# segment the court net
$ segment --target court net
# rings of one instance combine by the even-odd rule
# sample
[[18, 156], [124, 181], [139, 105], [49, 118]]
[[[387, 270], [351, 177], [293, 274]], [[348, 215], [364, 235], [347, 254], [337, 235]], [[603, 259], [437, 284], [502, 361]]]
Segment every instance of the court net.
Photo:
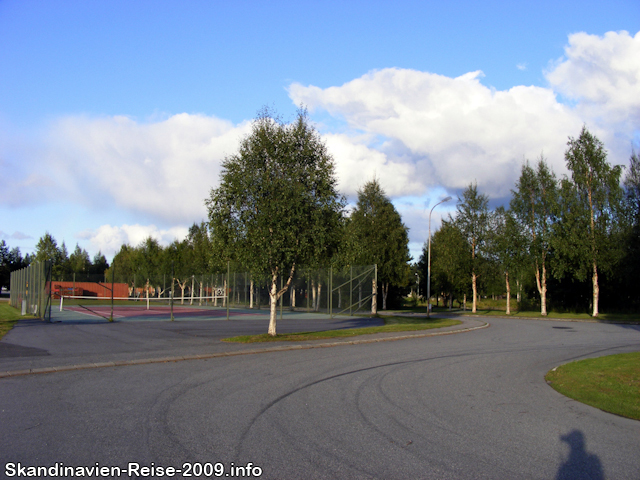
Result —
[[179, 298], [155, 297], [117, 297], [111, 298], [90, 296], [64, 295], [60, 296], [59, 312], [68, 311], [82, 313], [87, 315], [101, 317], [108, 320], [125, 317], [143, 315], [164, 314], [169, 315], [173, 312], [179, 312], [226, 307], [226, 297], [221, 294], [210, 296], [196, 297], [191, 301], [184, 302]]

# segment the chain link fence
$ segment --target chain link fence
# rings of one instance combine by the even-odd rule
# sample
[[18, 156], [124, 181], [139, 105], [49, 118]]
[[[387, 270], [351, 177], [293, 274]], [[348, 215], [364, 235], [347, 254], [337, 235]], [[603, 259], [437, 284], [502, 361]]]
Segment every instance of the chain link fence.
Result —
[[[152, 268], [130, 269], [114, 264], [102, 275], [74, 273], [56, 276], [51, 283], [51, 292], [54, 300], [72, 297], [85, 297], [127, 299], [173, 299], [174, 305], [190, 305], [252, 309], [269, 309], [271, 278], [267, 275], [253, 275], [240, 265], [229, 263], [225, 272], [185, 273], [185, 269], [176, 265]], [[287, 291], [281, 297], [278, 303], [278, 309], [292, 311], [318, 312], [332, 316], [377, 313], [375, 289], [377, 278], [376, 265], [318, 269], [298, 268]], [[283, 276], [277, 278], [277, 288], [282, 289], [288, 278]]]
[[39, 318], [45, 319], [50, 321], [51, 317], [51, 262], [46, 261], [42, 262], [35, 262], [25, 268], [11, 272], [10, 281], [10, 305], [20, 310], [23, 315], [33, 315]]

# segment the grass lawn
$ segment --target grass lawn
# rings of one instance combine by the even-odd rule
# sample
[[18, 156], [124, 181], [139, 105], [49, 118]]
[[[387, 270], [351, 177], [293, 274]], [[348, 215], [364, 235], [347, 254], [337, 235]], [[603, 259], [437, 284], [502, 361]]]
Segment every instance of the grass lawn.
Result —
[[278, 341], [300, 341], [337, 338], [350, 337], [369, 334], [395, 332], [401, 332], [423, 330], [446, 327], [461, 324], [461, 321], [454, 319], [441, 319], [411, 318], [396, 316], [384, 316], [385, 325], [350, 329], [331, 330], [316, 332], [304, 332], [288, 334], [279, 334], [274, 337], [267, 334], [239, 336], [225, 339], [222, 341], [231, 342], [248, 343]]
[[[528, 318], [566, 319], [590, 320], [597, 321], [613, 321], [623, 323], [636, 323], [640, 322], [640, 314], [634, 314], [600, 313], [598, 317], [594, 318], [590, 314], [584, 313], [572, 313], [548, 312], [548, 316], [542, 316], [539, 311], [516, 311], [507, 316], [505, 312], [501, 310], [482, 309], [478, 309], [476, 315], [482, 315], [499, 316], [519, 318], [519, 317]], [[467, 314], [471, 312], [467, 309]]]
[[[568, 320], [572, 319], [600, 321], [609, 321], [621, 323], [640, 323], [640, 313], [623, 314], [617, 313], [601, 313], [596, 319], [587, 313], [558, 312], [550, 311], [546, 317], [542, 316], [539, 311], [516, 311], [516, 301], [512, 301], [512, 313], [506, 316], [505, 309], [505, 305], [506, 301], [493, 301], [485, 299], [479, 304], [475, 315], [488, 316], [497, 316], [511, 318], [529, 318], [564, 319]], [[433, 307], [432, 314], [442, 313], [459, 315], [466, 314], [471, 314], [471, 308], [468, 302], [466, 312], [460, 308], [454, 308], [451, 310], [445, 307]], [[410, 312], [422, 313], [426, 312], [426, 306], [406, 306], [399, 310], [390, 311], [395, 313]]]
[[10, 330], [19, 319], [23, 318], [36, 318], [28, 315], [22, 316], [20, 311], [13, 307], [6, 301], [0, 301], [0, 339]]
[[611, 413], [633, 419], [640, 420], [640, 352], [634, 353], [620, 354], [578, 361], [563, 365], [547, 373], [546, 380], [555, 390], [562, 394], [581, 402]]

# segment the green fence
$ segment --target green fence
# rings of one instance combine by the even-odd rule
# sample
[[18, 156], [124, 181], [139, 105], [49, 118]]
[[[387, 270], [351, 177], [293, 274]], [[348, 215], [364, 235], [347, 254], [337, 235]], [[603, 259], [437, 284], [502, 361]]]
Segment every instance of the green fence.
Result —
[[36, 262], [22, 269], [12, 272], [10, 279], [10, 304], [14, 307], [20, 310], [23, 315], [28, 314], [51, 321], [51, 262], [46, 261], [44, 262]]
[[[312, 312], [321, 312], [331, 316], [376, 313], [376, 298], [374, 287], [377, 282], [377, 269], [375, 265], [368, 266], [349, 266], [341, 268], [332, 268], [318, 269], [300, 268], [295, 271], [293, 279], [288, 289], [279, 300], [278, 307], [282, 309]], [[269, 291], [271, 284], [270, 278], [253, 276], [245, 272], [229, 269], [229, 302], [232, 307], [237, 306], [256, 309], [269, 308]], [[281, 275], [277, 281], [278, 288], [283, 288], [288, 278]]]
[[[269, 291], [271, 284], [271, 276], [250, 274], [241, 266], [230, 262], [225, 271], [191, 272], [177, 265], [133, 267], [114, 263], [108, 271], [101, 275], [74, 274], [56, 275], [51, 284], [53, 299], [58, 300], [61, 296], [108, 297], [135, 299], [156, 298], [173, 298], [174, 305], [203, 305], [228, 308], [269, 309]], [[322, 269], [298, 268], [287, 291], [280, 298], [277, 308], [297, 311], [318, 312], [330, 315], [361, 315], [376, 312], [376, 298], [374, 287], [377, 281], [377, 269], [375, 265], [365, 266], [330, 267]], [[282, 289], [289, 276], [277, 278], [277, 286]]]

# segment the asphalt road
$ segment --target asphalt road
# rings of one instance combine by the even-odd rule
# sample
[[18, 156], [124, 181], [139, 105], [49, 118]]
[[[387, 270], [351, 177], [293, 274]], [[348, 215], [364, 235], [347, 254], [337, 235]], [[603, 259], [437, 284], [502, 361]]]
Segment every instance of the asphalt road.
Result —
[[492, 327], [460, 334], [377, 343], [275, 352], [209, 359], [71, 371], [0, 379], [0, 476], [8, 478], [7, 463], [48, 466], [61, 462], [67, 466], [122, 466], [132, 461], [141, 465], [183, 468], [185, 462], [209, 463], [228, 472], [249, 462], [261, 468], [261, 478], [278, 479], [422, 478], [429, 479], [586, 479], [591, 478], [640, 479], [640, 422], [625, 419], [570, 400], [551, 389], [544, 381], [544, 374], [553, 367], [576, 359], [640, 350], [640, 326], [506, 319], [488, 319]]

